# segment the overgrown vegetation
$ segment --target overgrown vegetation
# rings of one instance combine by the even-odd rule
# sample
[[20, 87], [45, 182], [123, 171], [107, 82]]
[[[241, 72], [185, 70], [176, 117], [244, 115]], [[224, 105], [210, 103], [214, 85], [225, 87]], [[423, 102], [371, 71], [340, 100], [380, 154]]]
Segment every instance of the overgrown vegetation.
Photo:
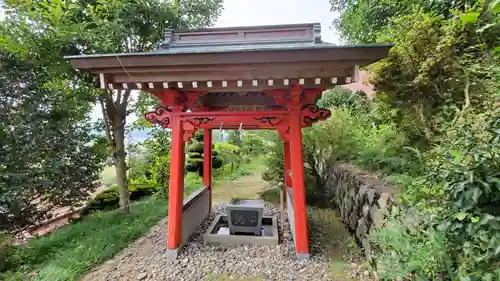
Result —
[[[399, 198], [400, 207], [388, 215], [384, 224], [373, 232], [372, 242], [379, 250], [375, 260], [379, 275], [384, 280], [458, 280], [463, 281], [500, 280], [500, 70], [499, 63], [500, 1], [332, 1], [332, 9], [342, 12], [337, 22], [344, 38], [353, 43], [390, 42], [395, 44], [387, 58], [371, 66], [371, 82], [377, 91], [375, 100], [371, 101], [338, 89], [325, 93], [318, 104], [335, 107], [331, 119], [304, 130], [304, 155], [308, 202], [314, 204], [325, 204], [330, 195], [324, 188], [330, 174], [328, 169], [338, 161], [348, 161], [376, 173], [401, 187]], [[276, 137], [268, 161], [266, 179], [282, 181], [283, 170], [281, 141]]]

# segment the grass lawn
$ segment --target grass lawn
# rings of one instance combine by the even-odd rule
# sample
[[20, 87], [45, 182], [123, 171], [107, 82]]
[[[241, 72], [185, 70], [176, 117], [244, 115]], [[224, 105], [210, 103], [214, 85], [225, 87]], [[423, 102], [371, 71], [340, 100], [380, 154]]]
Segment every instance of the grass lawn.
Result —
[[125, 216], [116, 211], [111, 211], [92, 214], [85, 217], [80, 221], [66, 226], [48, 235], [29, 240], [26, 244], [19, 246], [18, 250], [24, 269], [31, 277], [23, 276], [17, 279], [11, 278], [6, 280], [66, 281], [75, 280], [90, 270], [93, 266], [101, 263], [111, 258], [118, 252], [146, 232], [161, 219], [167, 215], [168, 209], [168, 204], [167, 200], [150, 197], [133, 203], [131, 207], [131, 213]]

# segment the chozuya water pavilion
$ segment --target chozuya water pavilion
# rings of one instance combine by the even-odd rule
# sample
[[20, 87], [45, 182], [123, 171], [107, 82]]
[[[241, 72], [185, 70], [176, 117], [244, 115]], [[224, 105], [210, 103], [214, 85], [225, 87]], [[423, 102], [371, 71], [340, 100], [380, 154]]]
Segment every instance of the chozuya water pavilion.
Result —
[[[357, 81], [359, 67], [376, 61], [387, 56], [390, 46], [384, 45], [339, 46], [321, 41], [321, 24], [309, 24], [180, 30], [166, 30], [164, 41], [159, 50], [148, 53], [128, 53], [74, 56], [69, 58], [74, 68], [89, 71], [99, 76], [101, 89], [135, 89], [154, 94], [161, 102], [159, 107], [145, 116], [149, 120], [172, 130], [168, 225], [168, 252], [176, 256], [178, 251], [209, 212], [211, 205], [211, 175], [212, 129], [266, 129], [277, 130], [283, 141], [285, 183], [290, 201], [288, 205], [289, 219], [298, 259], [307, 259], [309, 252], [301, 129], [330, 116], [329, 110], [319, 108], [315, 103], [325, 89]], [[198, 129], [204, 129], [204, 191], [196, 196], [201, 205], [189, 214], [183, 196], [184, 163], [185, 159], [184, 146]]]

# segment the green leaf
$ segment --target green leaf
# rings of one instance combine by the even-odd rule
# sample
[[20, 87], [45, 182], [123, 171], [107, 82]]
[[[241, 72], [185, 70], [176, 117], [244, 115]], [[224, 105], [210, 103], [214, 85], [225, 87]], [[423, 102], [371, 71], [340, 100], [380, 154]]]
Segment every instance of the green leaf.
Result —
[[470, 277], [466, 276], [461, 276], [460, 279], [460, 281], [471, 281]]
[[496, 15], [496, 14], [500, 13], [500, 0], [494, 0], [490, 5], [490, 9], [492, 13]]
[[467, 13], [460, 15], [460, 18], [463, 22], [468, 23], [473, 23], [477, 22], [478, 19], [480, 14], [479, 12], [470, 12], [472, 13]]
[[471, 221], [472, 223], [476, 223], [479, 222], [480, 218], [479, 220], [479, 217], [471, 217]]
[[454, 217], [459, 220], [462, 221], [464, 220], [467, 215], [465, 212], [460, 212], [456, 213]]
[[492, 281], [493, 279], [493, 274], [491, 273], [486, 273], [486, 274], [482, 276], [482, 280], [485, 281]]

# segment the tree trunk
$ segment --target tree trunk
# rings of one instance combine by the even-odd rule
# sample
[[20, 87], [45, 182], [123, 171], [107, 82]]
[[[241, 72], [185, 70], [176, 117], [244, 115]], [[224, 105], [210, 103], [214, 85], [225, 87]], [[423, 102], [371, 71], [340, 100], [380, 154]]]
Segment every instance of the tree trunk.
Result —
[[129, 195], [127, 178], [126, 171], [127, 170], [126, 165], [125, 140], [125, 133], [124, 122], [119, 121], [115, 120], [114, 132], [115, 150], [115, 163], [117, 180], [118, 186], [120, 211], [123, 213], [129, 213], [130, 209], [129, 204]]

